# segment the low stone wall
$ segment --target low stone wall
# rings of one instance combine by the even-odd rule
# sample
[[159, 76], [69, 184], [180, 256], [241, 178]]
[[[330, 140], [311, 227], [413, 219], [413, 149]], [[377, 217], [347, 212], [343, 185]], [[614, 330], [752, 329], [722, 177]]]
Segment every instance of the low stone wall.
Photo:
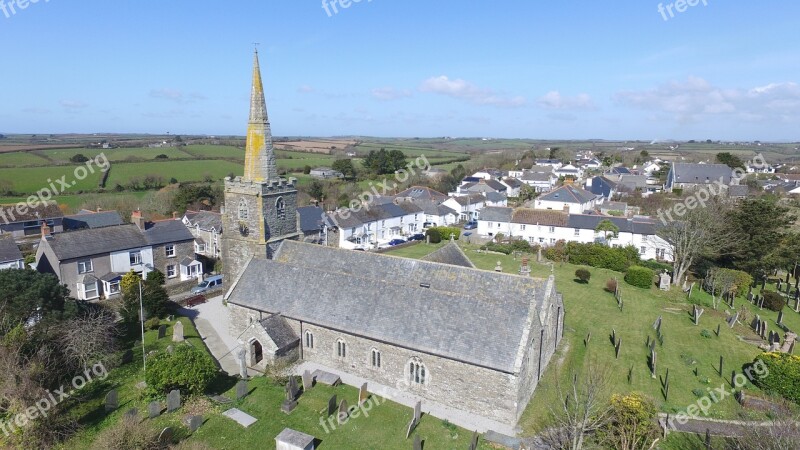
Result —
[[165, 288], [167, 292], [170, 297], [190, 291], [190, 290], [200, 282], [196, 279], [193, 279], [185, 281], [166, 285]]

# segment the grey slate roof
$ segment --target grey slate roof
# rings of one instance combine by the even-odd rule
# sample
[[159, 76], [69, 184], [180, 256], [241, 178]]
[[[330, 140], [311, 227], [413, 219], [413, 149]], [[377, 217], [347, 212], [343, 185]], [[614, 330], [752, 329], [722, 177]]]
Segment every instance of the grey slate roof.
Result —
[[519, 188], [524, 184], [517, 179], [508, 177], [502, 180], [502, 182], [508, 186], [512, 188]]
[[463, 206], [472, 205], [483, 203], [485, 203], [485, 198], [482, 194], [474, 193], [469, 195], [453, 197], [457, 203]]
[[299, 341], [300, 339], [282, 316], [278, 314], [275, 314], [260, 321], [262, 326], [279, 349], [283, 349]]
[[179, 220], [166, 220], [163, 221], [148, 223], [144, 235], [145, 239], [149, 245], [157, 245], [171, 243], [176, 243], [186, 241], [194, 241], [194, 237], [183, 222]]
[[673, 163], [672, 172], [675, 178], [675, 183], [701, 184], [712, 183], [721, 179], [724, 184], [729, 184], [732, 176], [732, 169], [728, 166], [724, 164], [700, 164], [678, 163]]
[[317, 206], [306, 206], [297, 208], [297, 212], [299, 217], [301, 231], [308, 233], [317, 232], [323, 229], [323, 217], [324, 213], [323, 209]]
[[733, 185], [728, 187], [728, 196], [736, 198], [746, 198], [749, 194], [749, 186], [745, 185]]
[[[48, 202], [46, 203], [38, 203], [33, 207], [28, 206], [26, 210], [25, 214], [19, 214], [17, 210], [13, 210], [13, 220], [10, 214], [8, 216], [9, 223], [14, 223], [32, 221], [39, 219], [45, 220], [61, 218], [65, 215], [63, 213], [55, 202]], [[10, 211], [10, 208], [16, 208], [16, 204], [11, 205], [0, 205], [0, 208], [6, 209]]]
[[339, 210], [333, 213], [326, 214], [326, 220], [330, 226], [336, 226], [342, 228], [348, 228], [357, 227], [367, 223], [374, 222], [380, 220], [404, 216], [410, 214], [402, 207], [393, 203], [386, 203], [384, 204], [372, 204], [365, 208], [355, 211], [348, 209]]
[[127, 224], [118, 226], [95, 229], [87, 229], [57, 234], [46, 241], [51, 247], [57, 258], [61, 261], [83, 257], [149, 246], [143, 234], [136, 225]]
[[485, 196], [487, 200], [494, 202], [501, 202], [505, 200], [507, 200], [507, 196], [503, 193], [497, 192], [488, 192]]
[[503, 207], [484, 207], [479, 213], [479, 219], [484, 221], [501, 222], [510, 222], [512, 217], [513, 212], [513, 208]]
[[586, 203], [594, 199], [595, 195], [583, 189], [570, 185], [565, 185], [546, 194], [538, 199], [544, 201], [551, 201], [581, 204]]
[[447, 195], [427, 187], [417, 186], [413, 186], [397, 194], [395, 197], [422, 199], [441, 202], [447, 199]]
[[22, 260], [23, 256], [17, 245], [12, 235], [4, 235], [0, 237], [0, 263]]
[[541, 182], [548, 181], [555, 176], [551, 172], [545, 172], [525, 171], [523, 174], [521, 179], [525, 181], [543, 181]]
[[210, 211], [204, 211], [188, 212], [188, 210], [186, 215], [192, 227], [198, 227], [202, 230], [207, 231], [216, 230], [217, 232], [221, 232], [223, 227], [221, 213]]
[[573, 228], [595, 230], [600, 222], [606, 220], [610, 221], [619, 228], [620, 232], [626, 232], [645, 235], [656, 235], [655, 223], [651, 222], [631, 220], [624, 218], [594, 215], [578, 214], [571, 214], [569, 217], [568, 227]]
[[517, 358], [523, 339], [532, 325], [529, 321], [531, 313], [541, 308], [547, 296], [553, 293], [553, 284], [544, 280], [364, 252], [355, 252], [284, 240], [273, 260], [252, 259], [227, 297], [230, 303], [265, 312], [280, 313], [285, 317], [382, 342], [507, 373], [517, 373], [520, 369]]
[[469, 268], [475, 268], [474, 264], [469, 259], [462, 250], [456, 243], [452, 242], [423, 258], [421, 260]]
[[65, 216], [62, 223], [65, 230], [74, 230], [90, 228], [90, 229], [121, 225], [125, 222], [117, 211], [104, 211], [93, 213], [83, 213], [75, 215]]

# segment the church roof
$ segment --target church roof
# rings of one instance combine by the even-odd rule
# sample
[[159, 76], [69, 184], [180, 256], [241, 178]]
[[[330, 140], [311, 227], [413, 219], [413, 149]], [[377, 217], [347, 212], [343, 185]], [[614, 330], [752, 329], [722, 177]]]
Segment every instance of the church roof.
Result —
[[405, 348], [511, 374], [519, 373], [525, 348], [528, 344], [536, 318], [554, 288], [552, 283], [544, 280], [425, 261], [407, 259], [365, 252], [356, 252], [285, 240], [272, 260], [252, 259], [227, 296], [229, 303], [269, 313], [279, 313], [284, 317]]
[[260, 321], [260, 323], [273, 342], [274, 342], [278, 349], [283, 349], [299, 341], [299, 337], [295, 333], [290, 326], [281, 315], [275, 314], [267, 318]]
[[430, 254], [423, 258], [424, 261], [434, 262], [439, 263], [470, 268], [475, 268], [474, 264], [469, 259], [457, 244], [451, 242], [438, 250]]

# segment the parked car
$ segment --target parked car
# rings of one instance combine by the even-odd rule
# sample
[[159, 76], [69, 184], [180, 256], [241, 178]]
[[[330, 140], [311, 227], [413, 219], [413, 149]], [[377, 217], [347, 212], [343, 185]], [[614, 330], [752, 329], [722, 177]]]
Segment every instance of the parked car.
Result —
[[388, 242], [389, 247], [390, 246], [394, 246], [399, 245], [406, 243], [407, 242], [403, 239], [394, 239]]
[[223, 275], [216, 275], [218, 276], [213, 276], [206, 279], [201, 282], [190, 291], [194, 294], [198, 294], [210, 290], [223, 284]]
[[425, 240], [425, 234], [421, 233], [417, 233], [419, 234], [415, 234], [410, 237], [409, 236], [409, 241], [421, 241]]
[[469, 221], [464, 227], [464, 229], [468, 230], [475, 229], [479, 226], [478, 225], [477, 221]]

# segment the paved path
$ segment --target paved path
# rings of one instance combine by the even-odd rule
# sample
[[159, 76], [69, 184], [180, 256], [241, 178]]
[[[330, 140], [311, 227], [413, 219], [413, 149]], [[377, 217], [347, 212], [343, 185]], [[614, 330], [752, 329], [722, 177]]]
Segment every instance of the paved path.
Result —
[[[413, 409], [418, 400], [422, 400], [422, 412], [441, 419], [446, 419], [450, 422], [471, 431], [475, 430], [481, 433], [492, 431], [509, 436], [516, 436], [517, 432], [514, 427], [473, 414], [462, 411], [428, 400], [422, 399], [407, 392], [396, 388], [378, 384], [372, 381], [342, 372], [325, 366], [310, 362], [302, 362], [291, 369], [295, 375], [301, 375], [306, 370], [313, 372], [318, 369], [338, 375], [344, 384], [356, 387], [360, 387], [363, 383], [367, 382], [369, 392]], [[412, 414], [409, 410], [409, 420]]]

